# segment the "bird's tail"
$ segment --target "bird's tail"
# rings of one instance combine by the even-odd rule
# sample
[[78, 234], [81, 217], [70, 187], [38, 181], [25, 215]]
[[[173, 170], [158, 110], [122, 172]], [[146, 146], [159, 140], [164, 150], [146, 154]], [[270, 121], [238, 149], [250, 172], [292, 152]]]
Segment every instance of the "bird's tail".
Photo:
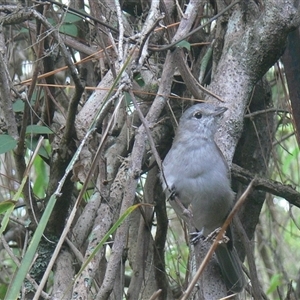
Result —
[[217, 257], [218, 262], [220, 266], [222, 275], [223, 275], [226, 286], [231, 292], [236, 293], [241, 292], [245, 284], [244, 276], [241, 264], [236, 251], [234, 247], [230, 249], [228, 244], [223, 243], [218, 246], [215, 252]]

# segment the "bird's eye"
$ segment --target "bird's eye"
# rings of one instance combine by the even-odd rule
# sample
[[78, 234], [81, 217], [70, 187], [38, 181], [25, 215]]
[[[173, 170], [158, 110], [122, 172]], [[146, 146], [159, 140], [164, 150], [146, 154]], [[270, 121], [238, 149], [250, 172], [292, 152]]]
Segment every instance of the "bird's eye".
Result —
[[195, 118], [197, 119], [201, 119], [202, 118], [202, 114], [200, 112], [196, 112], [194, 115]]

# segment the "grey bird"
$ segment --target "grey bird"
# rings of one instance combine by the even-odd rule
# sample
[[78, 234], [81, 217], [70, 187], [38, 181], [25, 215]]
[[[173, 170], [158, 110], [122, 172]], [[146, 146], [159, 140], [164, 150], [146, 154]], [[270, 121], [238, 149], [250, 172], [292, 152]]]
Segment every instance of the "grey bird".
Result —
[[[205, 237], [217, 229], [222, 226], [233, 205], [234, 194], [231, 188], [229, 172], [228, 166], [220, 150], [213, 139], [216, 132], [219, 118], [228, 108], [213, 105], [208, 103], [201, 103], [192, 106], [185, 111], [180, 120], [174, 140], [171, 148], [164, 160], [162, 166], [161, 178], [163, 189], [177, 215], [196, 228]], [[216, 250], [216, 255], [227, 289], [234, 293], [239, 292], [244, 288], [244, 277], [240, 262], [233, 244], [229, 227], [226, 234], [230, 239], [228, 243], [219, 244]]]

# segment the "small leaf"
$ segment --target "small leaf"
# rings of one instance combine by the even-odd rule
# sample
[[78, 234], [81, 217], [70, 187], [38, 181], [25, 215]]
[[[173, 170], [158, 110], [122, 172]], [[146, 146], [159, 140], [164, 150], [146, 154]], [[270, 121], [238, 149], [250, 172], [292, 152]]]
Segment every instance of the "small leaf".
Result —
[[274, 274], [271, 278], [269, 287], [267, 291], [267, 294], [269, 294], [275, 291], [276, 289], [277, 291], [278, 285], [279, 287], [282, 283], [282, 274]]
[[191, 47], [189, 42], [188, 42], [185, 40], [184, 40], [180, 42], [175, 45], [180, 48], [185, 48], [190, 51], [190, 47]]
[[0, 236], [4, 232], [8, 224], [9, 220], [9, 219], [14, 209], [16, 201], [8, 200], [7, 201], [1, 202], [0, 206], [1, 205], [3, 207], [0, 207], [1, 213], [5, 214], [4, 215], [1, 221], [0, 230]]
[[6, 284], [0, 284], [0, 299], [4, 299], [6, 293], [8, 288], [8, 285]]
[[130, 94], [127, 92], [124, 93], [126, 105], [128, 106], [132, 105], [132, 100]]
[[[29, 29], [24, 27], [23, 26], [19, 32], [19, 34], [24, 34], [24, 33], [28, 34], [29, 33]], [[1, 296], [0, 298], [1, 300]]]
[[26, 134], [51, 134], [53, 133], [51, 129], [45, 126], [37, 125], [30, 125], [28, 126], [27, 126], [26, 130]]
[[0, 135], [0, 154], [2, 154], [14, 149], [17, 144], [17, 141], [9, 135], [3, 134], [4, 135]]
[[134, 76], [134, 80], [137, 82], [140, 87], [141, 87], [145, 86], [145, 83], [143, 78], [141, 74], [139, 73]]
[[43, 98], [44, 96], [44, 90], [40, 91], [41, 90], [37, 91], [34, 91], [31, 99], [31, 105], [34, 105], [38, 99]]
[[47, 19], [49, 23], [53, 26], [55, 26], [56, 23], [54, 19], [53, 18], [49, 18]]
[[69, 24], [64, 24], [60, 26], [59, 32], [70, 36], [77, 37], [78, 35], [78, 31], [77, 26], [71, 23], [67, 23]]
[[15, 206], [15, 202], [11, 200], [7, 200], [0, 203], [0, 214], [2, 214], [9, 210], [11, 208]]
[[23, 101], [19, 99], [14, 103], [13, 104], [13, 111], [16, 112], [22, 112], [24, 111], [24, 107], [25, 105]]
[[[25, 139], [25, 143], [27, 147], [28, 148], [34, 152], [34, 150], [35, 150], [38, 143], [38, 140], [36, 139]], [[44, 157], [48, 159], [50, 158], [48, 153], [44, 146], [43, 145], [39, 148], [38, 153], [39, 155]]]
[[79, 16], [75, 14], [71, 13], [67, 13], [63, 21], [65, 22], [63, 23], [74, 23], [82, 20], [82, 17]]

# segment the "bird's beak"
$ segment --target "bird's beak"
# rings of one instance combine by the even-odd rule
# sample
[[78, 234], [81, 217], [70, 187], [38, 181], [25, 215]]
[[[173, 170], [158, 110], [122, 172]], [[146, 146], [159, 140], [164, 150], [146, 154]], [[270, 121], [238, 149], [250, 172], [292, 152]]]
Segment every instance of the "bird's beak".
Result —
[[222, 115], [224, 112], [228, 110], [228, 108], [219, 106], [217, 107], [216, 107], [214, 112], [213, 115], [218, 116], [218, 115]]

